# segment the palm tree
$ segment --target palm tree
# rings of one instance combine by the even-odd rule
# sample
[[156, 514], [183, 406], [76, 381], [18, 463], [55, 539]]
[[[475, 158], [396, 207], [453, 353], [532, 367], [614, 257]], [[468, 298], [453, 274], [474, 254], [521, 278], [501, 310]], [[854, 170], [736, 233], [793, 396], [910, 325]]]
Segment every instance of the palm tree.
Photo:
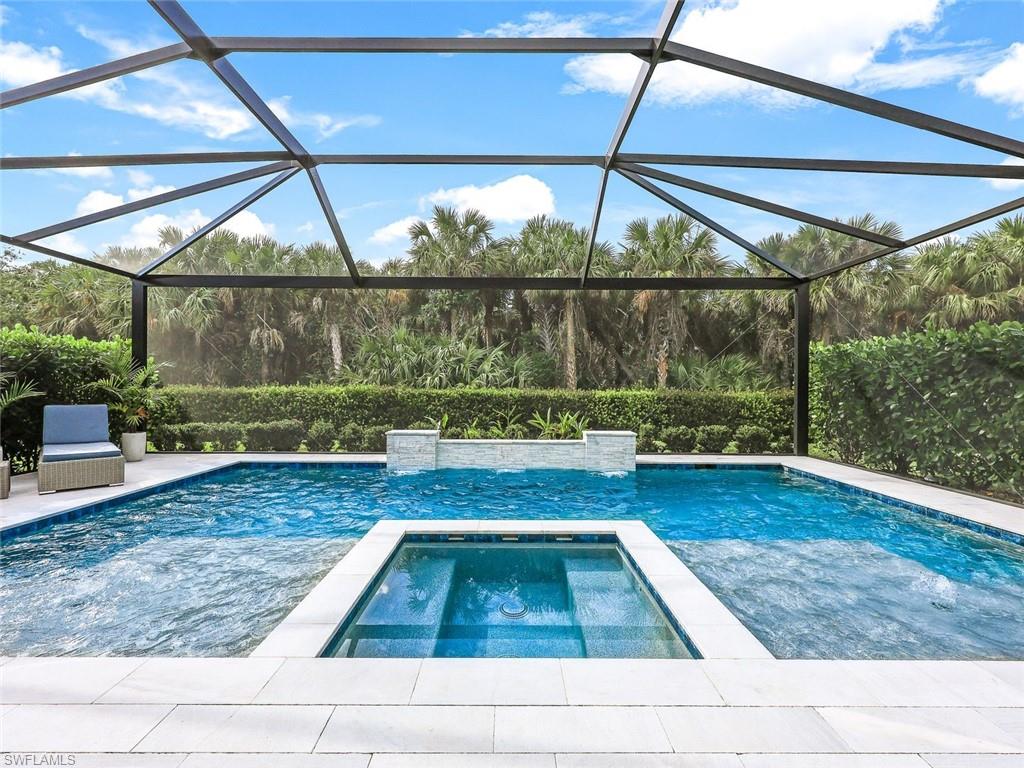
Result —
[[[517, 257], [526, 274], [544, 277], [580, 275], [584, 267], [589, 241], [589, 232], [584, 228], [577, 228], [571, 222], [539, 216], [531, 219], [524, 225], [518, 238]], [[579, 330], [585, 327], [584, 306], [578, 291], [531, 291], [528, 296], [533, 304], [541, 304], [552, 301], [558, 303], [563, 327], [564, 349], [564, 383], [567, 388], [576, 389], [578, 385], [577, 373]], [[613, 259], [612, 248], [606, 243], [595, 243], [590, 272], [595, 275], [606, 274]]]
[[[435, 206], [429, 223], [421, 220], [414, 223], [409, 230], [411, 242], [409, 250], [411, 271], [413, 275], [432, 276], [471, 276], [488, 274], [492, 268], [490, 247], [492, 242], [493, 223], [476, 209], [470, 209], [460, 212], [454, 207]], [[447, 292], [442, 299], [441, 316], [446, 334], [453, 335], [453, 301], [456, 297]]]
[[[637, 219], [627, 225], [623, 257], [625, 271], [632, 276], [658, 277], [687, 276], [711, 276], [721, 274], [725, 269], [727, 261], [717, 252], [715, 235], [689, 216], [672, 215], [657, 219], [653, 228], [645, 217]], [[668, 385], [670, 355], [689, 338], [688, 321], [701, 299], [692, 292], [684, 293], [661, 290], [643, 290], [634, 293], [633, 304], [648, 330], [649, 348], [655, 358], [657, 385], [662, 388]]]

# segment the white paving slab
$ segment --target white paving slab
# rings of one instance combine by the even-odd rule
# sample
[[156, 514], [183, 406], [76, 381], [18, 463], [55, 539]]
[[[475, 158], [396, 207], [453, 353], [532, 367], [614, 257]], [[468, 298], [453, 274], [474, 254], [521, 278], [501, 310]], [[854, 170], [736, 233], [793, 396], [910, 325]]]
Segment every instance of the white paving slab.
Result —
[[928, 768], [927, 764], [919, 756], [900, 754], [745, 754], [741, 756], [743, 768]]
[[138, 703], [213, 704], [250, 703], [282, 663], [281, 659], [207, 658], [157, 658], [147, 660], [98, 699], [99, 703]]
[[702, 664], [687, 660], [651, 659], [564, 659], [561, 663], [568, 703], [575, 705], [667, 705], [722, 704], [722, 698], [705, 673]]
[[437, 706], [375, 707], [340, 706], [335, 709], [316, 747], [316, 752], [409, 752], [472, 753], [493, 751], [494, 737], [494, 707]]
[[497, 707], [495, 714], [494, 749], [499, 752], [670, 752], [671, 747], [654, 709], [637, 707]]
[[422, 662], [418, 659], [371, 659], [339, 658], [335, 659], [288, 659], [283, 663], [255, 698], [257, 704], [409, 704]]
[[[28, 704], [4, 707], [0, 714], [0, 751], [11, 752], [128, 752], [173, 709], [169, 705]], [[181, 751], [169, 748], [168, 752]]]
[[823, 753], [852, 751], [847, 745], [814, 709], [775, 707], [662, 707], [657, 710], [675, 752], [819, 752]]
[[744, 706], [759, 705], [788, 706], [848, 705], [853, 706], [882, 704], [868, 683], [856, 675], [849, 666], [832, 661], [806, 660], [709, 660], [701, 663], [703, 669], [727, 704]]
[[253, 754], [195, 753], [187, 756], [180, 768], [367, 768], [371, 756], [367, 754], [322, 755], [314, 754]]
[[371, 761], [370, 768], [556, 768], [555, 755], [534, 754], [375, 754]]
[[655, 754], [634, 755], [624, 754], [556, 754], [557, 768], [743, 768], [739, 756], [720, 754]]
[[930, 768], [1020, 768], [1024, 762], [1024, 758], [1020, 755], [980, 754], [923, 754], [922, 758]]
[[877, 708], [866, 707], [862, 708], [818, 708], [819, 713], [855, 752], [979, 752], [1011, 753], [1021, 751], [1022, 746], [1018, 740], [973, 709], [952, 707], [942, 708]]
[[94, 702], [140, 666], [144, 660], [136, 658], [47, 657], [43, 658], [14, 658], [0, 668], [0, 700], [7, 704], [32, 703], [50, 703], [61, 704]]
[[557, 705], [566, 703], [566, 694], [558, 659], [467, 659], [429, 658], [423, 660], [412, 698], [412, 704], [432, 705], [461, 704], [518, 704]]
[[330, 706], [274, 706], [180, 705], [140, 742], [135, 751], [148, 752], [311, 752], [331, 713]]
[[[21, 764], [31, 767], [59, 766], [72, 768], [179, 768], [189, 755], [183, 754], [135, 754], [74, 752], [69, 754], [55, 753], [61, 757], [56, 757], [54, 752], [32, 753], [31, 761]], [[2, 765], [16, 765], [16, 757], [4, 755]], [[69, 761], [73, 754], [74, 762]], [[55, 761], [64, 760], [63, 764]]]

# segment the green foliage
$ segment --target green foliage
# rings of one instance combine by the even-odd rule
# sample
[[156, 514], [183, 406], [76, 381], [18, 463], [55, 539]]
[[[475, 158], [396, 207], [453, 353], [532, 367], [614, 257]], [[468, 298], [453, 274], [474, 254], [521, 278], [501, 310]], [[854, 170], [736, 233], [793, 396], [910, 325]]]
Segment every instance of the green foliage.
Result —
[[[0, 329], [0, 369], [23, 381], [32, 380], [43, 394], [14, 402], [3, 412], [2, 443], [5, 458], [10, 458], [14, 472], [32, 471], [37, 463], [42, 431], [42, 411], [45, 404], [73, 404], [105, 401], [88, 385], [110, 374], [105, 362], [108, 356], [128, 347], [127, 342], [119, 340], [98, 342], [66, 336], [52, 336], [20, 326]], [[118, 435], [124, 425], [115, 418], [111, 420], [111, 435]]]
[[747, 391], [768, 390], [777, 386], [772, 376], [764, 372], [757, 361], [741, 354], [727, 354], [709, 360], [706, 356], [699, 354], [685, 357], [677, 361], [673, 370], [674, 382], [679, 387], [697, 390]]
[[909, 474], [962, 488], [992, 491], [1020, 501], [1024, 494], [1024, 324], [1010, 321], [997, 325], [980, 322], [962, 331], [934, 330], [832, 345], [814, 345], [812, 356], [812, 423], [818, 448], [840, 460], [903, 474]]
[[772, 441], [772, 434], [763, 427], [751, 424], [744, 424], [737, 428], [734, 437], [738, 453], [751, 454], [759, 454], [769, 451]]
[[111, 402], [111, 410], [120, 416], [122, 421], [130, 431], [144, 431], [150, 415], [162, 400], [162, 394], [158, 388], [159, 384], [158, 366], [151, 360], [144, 365], [138, 365], [133, 361], [130, 349], [123, 347], [110, 351], [104, 362], [110, 374], [91, 384], [91, 390], [96, 392]]
[[695, 450], [701, 453], [719, 453], [723, 452], [732, 439], [733, 431], [730, 427], [718, 424], [699, 426], [696, 431]]
[[333, 424], [326, 420], [320, 419], [312, 423], [309, 429], [307, 443], [310, 449], [317, 451], [326, 451], [331, 449], [336, 438], [336, 430]]
[[549, 407], [543, 416], [538, 410], [534, 412], [528, 423], [537, 431], [538, 439], [568, 439], [577, 440], [582, 439], [584, 431], [588, 428], [589, 420], [579, 412], [560, 412], [553, 418]]
[[250, 450], [259, 451], [291, 451], [296, 449], [306, 436], [306, 429], [301, 421], [297, 419], [280, 419], [256, 423], [249, 426], [247, 446]]
[[[669, 452], [677, 452], [684, 453], [693, 451], [696, 443], [696, 430], [690, 427], [682, 426], [680, 427], [667, 427], [661, 430], [660, 435], [660, 439], [665, 445]], [[738, 429], [743, 429], [745, 425], [741, 425]]]

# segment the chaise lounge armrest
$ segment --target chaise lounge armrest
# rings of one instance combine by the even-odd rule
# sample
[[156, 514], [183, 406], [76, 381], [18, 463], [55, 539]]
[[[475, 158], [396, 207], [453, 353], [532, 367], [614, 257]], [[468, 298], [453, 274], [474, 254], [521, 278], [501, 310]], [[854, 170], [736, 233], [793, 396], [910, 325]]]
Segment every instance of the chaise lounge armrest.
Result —
[[42, 449], [41, 461], [46, 462], [74, 461], [78, 460], [102, 458], [111, 458], [121, 456], [121, 450], [111, 442], [56, 443], [44, 445]]

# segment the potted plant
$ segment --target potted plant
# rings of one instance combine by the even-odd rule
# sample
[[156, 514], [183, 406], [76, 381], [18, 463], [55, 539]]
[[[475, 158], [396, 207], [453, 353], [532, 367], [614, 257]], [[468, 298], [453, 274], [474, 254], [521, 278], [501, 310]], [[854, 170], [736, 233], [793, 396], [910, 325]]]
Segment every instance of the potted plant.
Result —
[[94, 383], [94, 387], [105, 393], [115, 401], [110, 404], [111, 410], [120, 415], [122, 422], [127, 429], [121, 434], [121, 449], [127, 463], [140, 461], [145, 457], [147, 442], [146, 425], [151, 414], [164, 398], [158, 389], [158, 366], [151, 361], [147, 361], [145, 365], [135, 363], [127, 349], [122, 349], [113, 354], [106, 363], [111, 375]]
[[[20, 381], [14, 378], [14, 372], [0, 371], [0, 415], [10, 406], [19, 401], [42, 395], [42, 391], [36, 389], [35, 384], [32, 380]], [[10, 468], [8, 463], [4, 461], [2, 445], [0, 445], [0, 498], [7, 498], [10, 490]]]

